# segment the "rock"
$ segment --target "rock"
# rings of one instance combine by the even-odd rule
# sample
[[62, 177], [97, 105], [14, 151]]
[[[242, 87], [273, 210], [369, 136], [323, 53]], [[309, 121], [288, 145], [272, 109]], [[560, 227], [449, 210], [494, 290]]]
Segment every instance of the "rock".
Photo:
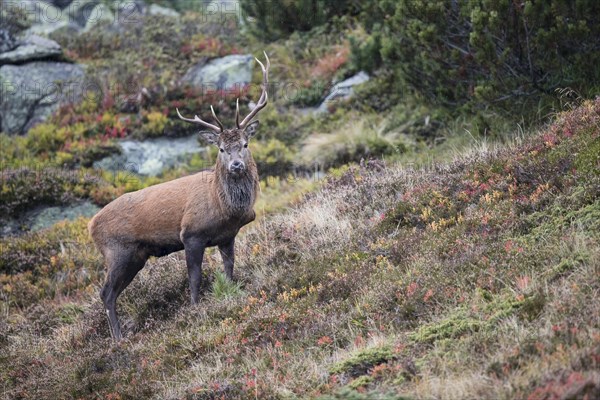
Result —
[[317, 112], [321, 113], [323, 112], [327, 112], [329, 104], [334, 101], [339, 100], [347, 99], [352, 96], [353, 92], [353, 87], [360, 84], [364, 83], [370, 79], [367, 73], [362, 71], [357, 74], [345, 80], [334, 85], [332, 89], [321, 104], [317, 109]]
[[66, 20], [62, 20], [54, 23], [38, 24], [33, 25], [25, 31], [26, 35], [34, 34], [48, 36], [54, 33], [63, 33], [69, 35], [74, 35], [79, 33], [82, 31], [82, 27], [75, 23]]
[[67, 7], [66, 11], [70, 22], [74, 22], [80, 26], [85, 27], [89, 19], [92, 18], [94, 10], [99, 3], [99, 0], [77, 0], [72, 3]]
[[150, 176], [155, 176], [167, 169], [175, 167], [187, 161], [192, 154], [201, 151], [196, 135], [180, 138], [165, 138], [149, 139], [144, 141], [134, 140], [124, 140], [119, 142], [121, 149], [121, 154], [110, 156], [94, 163], [94, 168], [118, 172], [119, 178], [128, 179], [128, 174], [131, 179], [136, 179], [134, 173]]
[[0, 53], [0, 65], [21, 63], [29, 61], [44, 59], [56, 58], [62, 56], [62, 50], [59, 44], [52, 40], [35, 35], [29, 35], [20, 41], [19, 45], [11, 51]]
[[3, 53], [8, 52], [12, 50], [18, 46], [18, 42], [10, 32], [9, 30], [5, 29], [0, 29], [0, 53]]
[[38, 231], [49, 227], [60, 221], [67, 220], [74, 220], [81, 216], [86, 217], [91, 217], [99, 211], [99, 207], [88, 201], [84, 201], [73, 205], [55, 206], [41, 206], [27, 212], [18, 219], [13, 219], [3, 220], [3, 225], [0, 229], [0, 237], [22, 234], [27, 231]]
[[84, 70], [81, 65], [55, 62], [45, 62], [37, 61], [22, 65], [5, 65], [0, 68], [1, 97], [0, 97], [1, 131], [11, 134], [19, 134], [27, 132], [31, 127], [43, 121], [62, 104], [67, 103], [77, 102], [84, 86]]
[[148, 14], [153, 15], [157, 15], [177, 18], [180, 17], [180, 13], [170, 8], [159, 6], [161, 5], [155, 4], [151, 4], [148, 9]]
[[62, 206], [44, 207], [30, 212], [26, 217], [28, 221], [27, 225], [29, 226], [31, 231], [36, 231], [47, 228], [58, 222], [65, 220], [74, 220], [81, 216], [86, 217], [91, 217], [99, 211], [99, 207], [88, 201], [86, 201], [81, 203], [67, 206]]
[[130, 0], [126, 1], [117, 2], [116, 17], [115, 23], [116, 22], [119, 24], [138, 24], [143, 21], [143, 17], [146, 12], [146, 4], [141, 0]]
[[182, 85], [189, 85], [204, 90], [214, 91], [215, 90], [223, 90], [240, 89], [251, 83], [252, 73], [252, 69], [254, 62], [254, 57], [251, 55], [230, 55], [225, 57], [211, 60], [206, 64], [201, 63], [191, 67], [180, 81]]
[[51, 4], [56, 7], [62, 9], [66, 8], [67, 6], [71, 4], [74, 0], [43, 0], [47, 3]]
[[98, 4], [94, 8], [90, 14], [85, 26], [84, 31], [88, 31], [98, 25], [105, 23], [112, 23], [115, 19], [114, 15], [110, 9], [106, 5], [102, 4]]
[[77, 25], [74, 20], [69, 14], [67, 9], [64, 10], [49, 3], [38, 0], [19, 0], [16, 5], [28, 19], [26, 24], [30, 27], [25, 31], [25, 35], [34, 34], [47, 36], [54, 32], [63, 30], [69, 33], [76, 33], [81, 30], [81, 26]]

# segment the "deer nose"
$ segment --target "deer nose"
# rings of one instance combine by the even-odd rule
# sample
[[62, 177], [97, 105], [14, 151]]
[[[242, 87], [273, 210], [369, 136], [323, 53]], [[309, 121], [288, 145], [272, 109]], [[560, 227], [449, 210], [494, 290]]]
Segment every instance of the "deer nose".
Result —
[[231, 163], [230, 169], [233, 171], [239, 171], [244, 169], [244, 163], [238, 160], [236, 160]]

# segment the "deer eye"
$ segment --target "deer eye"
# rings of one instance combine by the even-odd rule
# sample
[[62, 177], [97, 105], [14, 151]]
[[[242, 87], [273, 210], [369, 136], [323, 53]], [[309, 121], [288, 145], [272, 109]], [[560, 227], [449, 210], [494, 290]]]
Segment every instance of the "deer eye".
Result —
[[245, 148], [249, 147], [248, 146], [248, 143], [246, 143], [242, 146]]
[[224, 150], [225, 149], [221, 148], [219, 149], [222, 154], [224, 151]]

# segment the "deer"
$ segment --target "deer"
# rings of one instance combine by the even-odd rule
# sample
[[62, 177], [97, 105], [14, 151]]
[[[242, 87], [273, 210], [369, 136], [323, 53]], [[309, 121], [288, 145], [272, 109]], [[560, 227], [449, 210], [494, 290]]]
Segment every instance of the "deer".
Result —
[[150, 256], [161, 257], [184, 249], [192, 304], [197, 304], [202, 280], [202, 265], [205, 248], [217, 246], [221, 255], [226, 277], [233, 280], [235, 238], [242, 227], [255, 220], [254, 204], [259, 190], [259, 178], [256, 164], [248, 147], [248, 140], [256, 135], [259, 121], [253, 119], [268, 103], [268, 76], [270, 61], [265, 51], [266, 66], [256, 58], [262, 69], [261, 95], [256, 105], [240, 123], [239, 97], [236, 101], [235, 128], [225, 129], [211, 105], [210, 109], [216, 125], [205, 121], [196, 115], [193, 119], [183, 117], [176, 107], [177, 114], [180, 119], [207, 129], [198, 133], [207, 142], [218, 147], [217, 159], [214, 168], [125, 194], [112, 201], [97, 213], [88, 223], [88, 230], [94, 243], [102, 255], [107, 272], [100, 296], [107, 314], [112, 338], [118, 342], [123, 338], [116, 308], [117, 298], [145, 265]]

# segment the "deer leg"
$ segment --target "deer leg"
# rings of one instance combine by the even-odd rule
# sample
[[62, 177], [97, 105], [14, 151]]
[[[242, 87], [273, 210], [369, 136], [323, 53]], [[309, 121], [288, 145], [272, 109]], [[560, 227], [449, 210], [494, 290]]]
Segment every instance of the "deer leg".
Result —
[[233, 270], [235, 258], [234, 257], [234, 249], [235, 237], [231, 241], [223, 245], [219, 245], [218, 247], [220, 251], [223, 262], [226, 275], [229, 280], [233, 280]]
[[192, 304], [197, 304], [198, 300], [199, 292], [202, 280], [202, 265], [205, 248], [205, 243], [197, 239], [188, 239], [184, 241], [186, 261], [188, 271], [189, 283]]
[[130, 283], [136, 275], [144, 266], [146, 259], [138, 254], [131, 252], [125, 255], [121, 255], [114, 260], [109, 267], [109, 271], [102, 289], [100, 295], [107, 313], [112, 336], [114, 340], [119, 341], [122, 339], [122, 335], [120, 325], [116, 311], [116, 300], [121, 293]]

